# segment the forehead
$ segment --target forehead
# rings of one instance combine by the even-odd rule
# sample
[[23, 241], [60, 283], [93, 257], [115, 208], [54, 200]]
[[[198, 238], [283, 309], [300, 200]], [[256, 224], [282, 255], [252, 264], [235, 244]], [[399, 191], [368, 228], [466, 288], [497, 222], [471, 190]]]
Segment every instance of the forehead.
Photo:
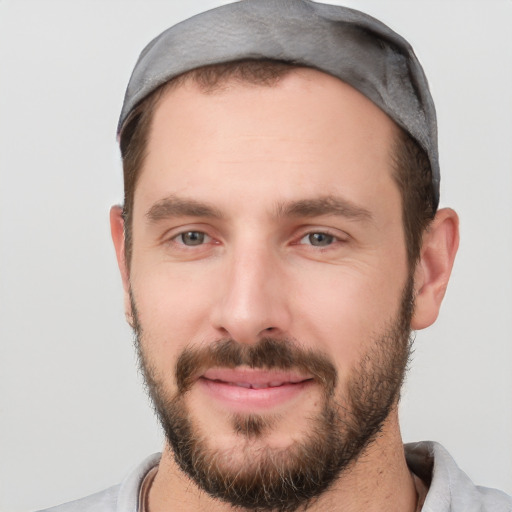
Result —
[[172, 173], [174, 188], [170, 193], [184, 191], [205, 182], [211, 182], [216, 188], [253, 185], [257, 190], [257, 183], [270, 179], [283, 193], [292, 188], [289, 183], [337, 187], [342, 173], [349, 182], [356, 180], [372, 190], [391, 176], [393, 143], [398, 129], [393, 121], [367, 98], [353, 88], [336, 78], [313, 69], [299, 68], [290, 72], [271, 85], [257, 85], [229, 78], [213, 90], [205, 91], [192, 80], [185, 80], [165, 92], [156, 106], [148, 139], [147, 154], [142, 171], [142, 182], [150, 180], [153, 187], [158, 188], [159, 181], [166, 182]]
[[[229, 113], [232, 119], [241, 119], [249, 113], [251, 118], [255, 118], [263, 103], [279, 103], [282, 108], [276, 109], [273, 117], [267, 119], [269, 126], [278, 119], [287, 118], [291, 121], [301, 115], [307, 114], [306, 110], [316, 110], [318, 118], [330, 122], [338, 113], [347, 118], [352, 114], [357, 114], [361, 127], [366, 121], [377, 129], [398, 130], [396, 123], [367, 97], [343, 81], [326, 73], [308, 67], [282, 67], [270, 64], [259, 67], [257, 60], [240, 69], [236, 67], [230, 68], [229, 63], [225, 71], [222, 64], [217, 70], [210, 71], [208, 67], [193, 71], [169, 82], [154, 109], [153, 126], [160, 128], [161, 123], [155, 123], [155, 118], [164, 118], [164, 124], [174, 118], [168, 116], [171, 109], [175, 111], [204, 111], [206, 117], [209, 113], [209, 107], [214, 109], [216, 105], [235, 104]], [[259, 101], [246, 103], [248, 98]], [[284, 96], [288, 100], [283, 102]]]

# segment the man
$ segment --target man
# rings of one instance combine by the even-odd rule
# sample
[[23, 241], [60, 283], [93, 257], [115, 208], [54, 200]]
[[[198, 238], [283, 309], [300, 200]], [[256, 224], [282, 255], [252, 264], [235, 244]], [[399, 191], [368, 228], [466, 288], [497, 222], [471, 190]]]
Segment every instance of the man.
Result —
[[439, 444], [422, 443], [403, 449], [396, 408], [409, 354], [411, 329], [423, 329], [436, 320], [458, 245], [458, 219], [451, 209], [438, 210], [439, 180], [435, 112], [424, 74], [407, 42], [382, 24], [356, 11], [302, 1], [250, 0], [205, 13], [163, 33], [142, 52], [129, 84], [118, 129], [125, 176], [125, 204], [111, 210], [112, 233], [125, 290], [127, 319], [136, 333], [141, 367], [168, 441], [161, 456], [148, 459], [121, 485], [57, 510], [83, 510], [299, 510], [512, 510], [512, 501], [500, 492], [474, 486]]

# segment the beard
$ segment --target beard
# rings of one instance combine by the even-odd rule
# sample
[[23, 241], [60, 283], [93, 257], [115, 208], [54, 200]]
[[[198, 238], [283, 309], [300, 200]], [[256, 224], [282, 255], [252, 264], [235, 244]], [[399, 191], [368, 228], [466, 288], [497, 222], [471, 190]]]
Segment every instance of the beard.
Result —
[[[241, 344], [231, 339], [219, 340], [205, 347], [185, 349], [178, 358], [175, 369], [177, 392], [172, 395], [142, 349], [146, 341], [133, 298], [131, 294], [133, 323], [141, 370], [151, 399], [177, 464], [201, 489], [213, 497], [245, 510], [292, 512], [306, 506], [317, 498], [349, 468], [378, 436], [392, 409], [398, 401], [410, 354], [410, 323], [413, 311], [413, 281], [411, 276], [403, 291], [399, 311], [383, 332], [376, 336], [351, 372], [345, 389], [337, 391], [338, 376], [335, 365], [323, 354], [305, 349], [294, 341], [268, 337], [251, 345]], [[304, 435], [285, 448], [267, 447], [263, 441], [279, 418], [257, 414], [238, 414], [230, 416], [231, 426], [236, 437], [232, 448], [213, 448], [211, 436], [200, 429], [188, 409], [186, 397], [196, 378], [205, 370], [212, 367], [236, 368], [240, 366], [262, 369], [297, 370], [312, 376], [322, 389], [322, 403], [318, 412], [308, 418]]]

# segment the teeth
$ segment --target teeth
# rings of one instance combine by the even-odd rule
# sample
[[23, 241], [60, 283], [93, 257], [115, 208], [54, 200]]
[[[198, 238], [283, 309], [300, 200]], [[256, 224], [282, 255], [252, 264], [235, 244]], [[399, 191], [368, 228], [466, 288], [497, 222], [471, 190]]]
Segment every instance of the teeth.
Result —
[[284, 383], [280, 381], [275, 381], [271, 382], [262, 384], [253, 384], [242, 382], [232, 383], [235, 385], [239, 387], [241, 387], [249, 389], [263, 389], [268, 388], [277, 387], [281, 386]]
[[251, 388], [254, 389], [263, 389], [268, 387], [268, 384], [251, 384]]

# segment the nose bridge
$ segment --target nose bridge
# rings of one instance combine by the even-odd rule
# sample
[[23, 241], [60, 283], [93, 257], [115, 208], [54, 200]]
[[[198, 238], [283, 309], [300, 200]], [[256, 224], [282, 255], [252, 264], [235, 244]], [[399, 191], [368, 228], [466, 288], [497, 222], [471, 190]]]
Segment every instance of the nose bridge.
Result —
[[226, 278], [222, 283], [221, 295], [216, 309], [215, 328], [222, 330], [224, 334], [242, 343], [252, 343], [258, 341], [262, 336], [270, 334], [284, 333], [288, 327], [289, 316], [283, 288], [279, 274], [279, 254], [267, 244], [254, 242], [256, 240], [245, 240], [233, 246], [227, 259], [225, 273]]

